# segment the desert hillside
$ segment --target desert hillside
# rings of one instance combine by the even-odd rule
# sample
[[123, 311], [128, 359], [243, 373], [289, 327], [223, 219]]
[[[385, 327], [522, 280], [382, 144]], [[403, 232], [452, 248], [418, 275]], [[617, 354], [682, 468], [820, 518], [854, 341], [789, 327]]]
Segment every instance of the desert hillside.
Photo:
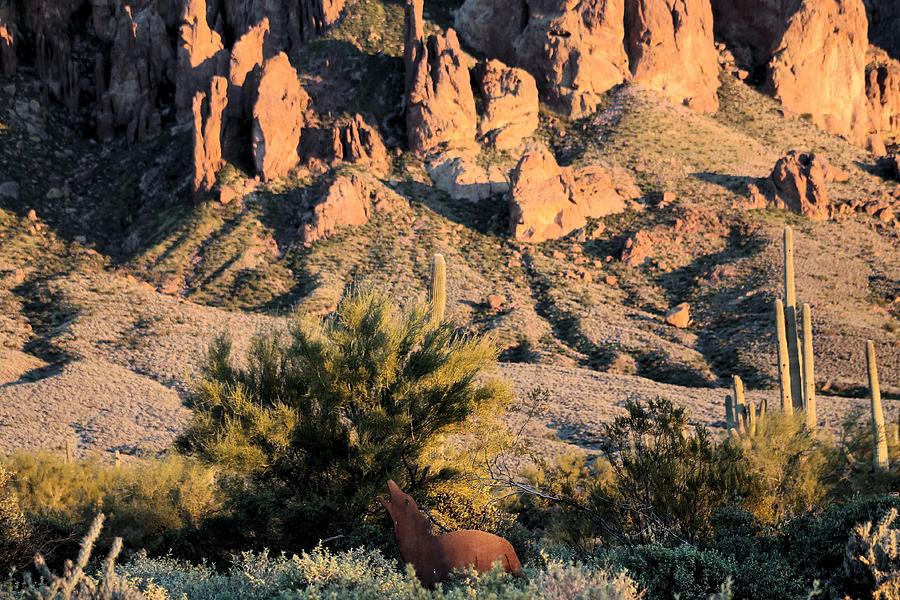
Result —
[[[619, 0], [575, 5], [514, 0], [315, 0], [260, 2], [249, 0], [0, 0], [0, 451], [59, 449], [69, 440], [78, 454], [149, 456], [166, 451], [191, 416], [185, 404], [212, 336], [227, 330], [241, 349], [257, 331], [284, 327], [292, 314], [326, 316], [353, 287], [372, 283], [407, 305], [426, 297], [433, 254], [447, 258], [447, 315], [460, 329], [493, 335], [500, 349], [500, 373], [523, 398], [532, 388], [548, 387], [551, 401], [528, 430], [548, 453], [595, 448], [601, 428], [628, 399], [667, 398], [688, 409], [692, 420], [725, 430], [724, 398], [737, 374], [757, 401], [779, 395], [773, 302], [784, 295], [782, 230], [793, 228], [798, 301], [811, 305], [820, 421], [835, 429], [849, 412], [868, 409], [865, 342], [875, 341], [888, 421], [897, 421], [900, 395], [900, 173], [894, 149], [900, 130], [900, 17], [890, 0], [765, 1], [719, 0]], [[514, 406], [506, 419], [512, 426], [525, 419]]]

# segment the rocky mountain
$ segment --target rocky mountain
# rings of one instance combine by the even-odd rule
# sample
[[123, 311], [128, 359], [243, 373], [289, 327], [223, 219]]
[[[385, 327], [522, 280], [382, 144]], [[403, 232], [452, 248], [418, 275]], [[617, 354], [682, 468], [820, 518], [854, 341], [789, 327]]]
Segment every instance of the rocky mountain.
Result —
[[[551, 0], [77, 0], [0, 0], [0, 306], [0, 391], [0, 402], [41, 394], [63, 404], [73, 386], [90, 390], [91, 402], [115, 406], [119, 395], [185, 399], [198, 357], [220, 323], [245, 341], [259, 326], [278, 326], [289, 309], [325, 315], [345, 290], [365, 279], [387, 288], [403, 303], [422, 296], [431, 253], [442, 252], [449, 262], [451, 315], [463, 329], [494, 334], [506, 363], [535, 363], [559, 376], [532, 377], [527, 366], [505, 368], [519, 387], [616, 376], [619, 388], [688, 398], [698, 418], [715, 424], [717, 390], [736, 373], [760, 393], [776, 387], [771, 304], [781, 285], [780, 230], [787, 223], [795, 228], [800, 296], [812, 305], [821, 391], [850, 398], [864, 393], [863, 340], [877, 340], [888, 403], [900, 395], [900, 206], [897, 146], [900, 133], [900, 13], [891, 0], [598, 0], [576, 4]], [[72, 412], [83, 448], [112, 449], [112, 438], [87, 434], [91, 410]], [[160, 426], [153, 402], [128, 401], [124, 419]], [[127, 380], [127, 393], [105, 385], [104, 378]], [[161, 438], [153, 437], [134, 452], [159, 450]], [[601, 411], [614, 409], [616, 399], [603, 396]]]

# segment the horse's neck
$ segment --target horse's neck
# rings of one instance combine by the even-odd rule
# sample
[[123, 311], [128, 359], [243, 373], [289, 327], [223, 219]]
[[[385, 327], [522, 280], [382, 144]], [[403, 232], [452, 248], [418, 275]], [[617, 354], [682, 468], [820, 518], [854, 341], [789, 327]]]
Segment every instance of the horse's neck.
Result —
[[432, 534], [427, 522], [423, 518], [422, 522], [409, 523], [410, 526], [396, 531], [398, 545], [405, 560], [414, 564], [418, 560], [430, 560], [437, 551], [438, 543], [438, 538]]

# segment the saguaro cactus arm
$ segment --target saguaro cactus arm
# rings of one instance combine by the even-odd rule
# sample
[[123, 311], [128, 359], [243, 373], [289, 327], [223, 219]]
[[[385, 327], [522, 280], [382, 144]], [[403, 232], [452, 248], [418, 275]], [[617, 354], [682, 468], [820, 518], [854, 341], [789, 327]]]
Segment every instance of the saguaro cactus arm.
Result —
[[796, 297], [794, 278], [794, 252], [792, 231], [790, 227], [784, 227], [784, 272], [785, 304], [784, 311], [789, 360], [789, 366], [791, 385], [791, 396], [795, 407], [803, 408], [803, 401], [800, 348], [797, 333]]
[[446, 304], [446, 265], [445, 260], [442, 254], [435, 254], [433, 258], [430, 291], [430, 300], [432, 311], [432, 321], [438, 323], [444, 319]]
[[775, 300], [775, 311], [776, 329], [779, 369], [779, 379], [781, 394], [781, 408], [787, 414], [793, 414], [793, 408], [791, 390], [791, 379], [789, 367], [789, 360], [787, 340], [784, 315], [784, 306], [782, 300]]
[[866, 349], [867, 365], [870, 390], [874, 453], [874, 464], [876, 469], [883, 470], [888, 468], [889, 460], [885, 426], [878, 378], [874, 342], [868, 339]]
[[809, 304], [803, 303], [802, 310], [803, 348], [802, 356], [803, 358], [803, 375], [804, 405], [806, 413], [806, 424], [810, 429], [814, 429], [817, 425], [817, 415], [815, 389], [814, 362], [810, 308]]

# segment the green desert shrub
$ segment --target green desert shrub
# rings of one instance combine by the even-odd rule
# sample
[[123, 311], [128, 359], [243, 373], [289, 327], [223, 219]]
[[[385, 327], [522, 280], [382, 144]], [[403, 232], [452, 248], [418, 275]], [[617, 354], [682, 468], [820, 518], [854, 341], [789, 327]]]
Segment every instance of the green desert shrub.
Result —
[[432, 590], [423, 589], [410, 568], [403, 569], [377, 551], [356, 549], [334, 553], [320, 546], [307, 553], [291, 557], [246, 553], [239, 557], [228, 570], [221, 572], [171, 559], [137, 559], [124, 566], [124, 572], [153, 600], [188, 598], [192, 600], [210, 600], [224, 598], [240, 598], [250, 600], [273, 598], [304, 600], [328, 598], [355, 600], [407, 600], [491, 598], [496, 600], [557, 599], [636, 600], [643, 597], [635, 582], [623, 571], [546, 559], [535, 565], [526, 565], [526, 578], [516, 578], [498, 571], [481, 574], [462, 572], [452, 581]]
[[718, 509], [740, 503], [744, 496], [753, 493], [755, 483], [753, 475], [747, 471], [742, 450], [733, 444], [716, 442], [700, 424], [689, 433], [686, 412], [665, 399], [656, 399], [644, 405], [630, 401], [625, 404], [626, 412], [605, 427], [603, 450], [610, 473], [605, 483], [595, 488], [590, 496], [589, 505], [596, 521], [600, 522], [611, 540], [633, 544], [661, 543], [665, 545], [693, 544], [712, 536], [712, 517]]
[[830, 505], [820, 512], [799, 516], [786, 523], [779, 529], [776, 549], [788, 563], [793, 564], [803, 581], [820, 581], [825, 588], [842, 597], [846, 594], [856, 597], [853, 593], [861, 593], [860, 584], [864, 583], [853, 577], [847, 577], [844, 568], [845, 553], [851, 533], [862, 523], [879, 523], [893, 509], [900, 509], [900, 498], [892, 496], [877, 496], [864, 498], [857, 498], [843, 504]]
[[754, 490], [743, 498], [742, 505], [764, 523], [777, 524], [797, 515], [804, 514], [821, 505], [831, 488], [828, 477], [834, 469], [837, 459], [836, 451], [822, 432], [812, 431], [806, 428], [802, 413], [787, 415], [781, 412], [769, 412], [764, 419], [757, 419], [756, 433], [752, 438], [744, 437], [740, 439], [746, 459], [746, 468], [753, 476]]
[[853, 581], [861, 593], [859, 597], [871, 597], [875, 600], [890, 600], [900, 597], [900, 531], [894, 526], [899, 513], [896, 508], [891, 508], [881, 521], [874, 524], [870, 522], [858, 525], [852, 532], [845, 548], [844, 571], [848, 580]]
[[427, 494], [430, 487], [473, 469], [473, 453], [447, 451], [453, 435], [478, 426], [485, 435], [473, 438], [491, 440], [489, 422], [497, 407], [509, 401], [509, 393], [505, 385], [482, 376], [496, 363], [496, 351], [487, 339], [460, 334], [449, 322], [433, 323], [426, 305], [399, 312], [392, 299], [369, 288], [345, 296], [332, 316], [322, 320], [296, 319], [287, 331], [258, 334], [241, 366], [236, 361], [227, 338], [219, 338], [211, 348], [193, 405], [196, 417], [179, 442], [181, 448], [231, 472], [230, 491], [233, 526], [229, 536], [241, 546], [298, 549], [312, 547], [320, 540], [350, 536], [360, 525], [384, 516], [376, 500], [390, 478], [413, 494]]
[[31, 560], [35, 547], [35, 542], [32, 530], [26, 518], [12, 484], [12, 474], [0, 465], [0, 571], [7, 572], [17, 569]]
[[[124, 538], [127, 548], [142, 548], [152, 552], [163, 552], [183, 544], [194, 544], [194, 534], [208, 516], [221, 510], [222, 505], [213, 470], [194, 459], [174, 456], [115, 466], [103, 463], [95, 458], [67, 463], [62, 457], [47, 453], [20, 453], [6, 459], [6, 467], [12, 475], [11, 484], [28, 519], [44, 539], [43, 548], [52, 562], [55, 545], [61, 553], [71, 551], [77, 537], [83, 534], [99, 511], [107, 514], [105, 533]], [[105, 536], [100, 543], [105, 546], [111, 541]]]

